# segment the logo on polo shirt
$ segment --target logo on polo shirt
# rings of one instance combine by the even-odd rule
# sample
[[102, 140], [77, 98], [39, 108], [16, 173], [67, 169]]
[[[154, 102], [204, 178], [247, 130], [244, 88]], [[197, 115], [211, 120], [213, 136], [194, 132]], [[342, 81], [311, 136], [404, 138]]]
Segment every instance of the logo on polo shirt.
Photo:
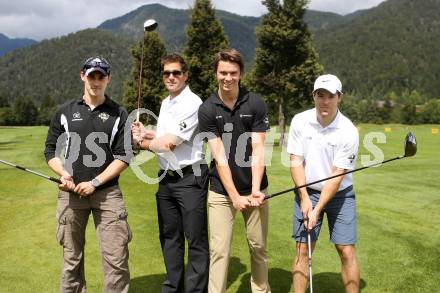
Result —
[[82, 121], [83, 119], [81, 118], [81, 114], [79, 112], [75, 112], [74, 114], [73, 112], [73, 117], [72, 121]]
[[266, 116], [263, 121], [265, 124], [269, 124], [269, 118]]
[[187, 127], [186, 123], [183, 121], [179, 124], [179, 126], [181, 131]]
[[351, 164], [352, 162], [353, 164], [354, 159], [355, 161], [356, 156], [353, 154], [348, 157], [348, 158]]
[[109, 117], [109, 114], [104, 112], [101, 113], [97, 116], [103, 121], [101, 122], [105, 122]]

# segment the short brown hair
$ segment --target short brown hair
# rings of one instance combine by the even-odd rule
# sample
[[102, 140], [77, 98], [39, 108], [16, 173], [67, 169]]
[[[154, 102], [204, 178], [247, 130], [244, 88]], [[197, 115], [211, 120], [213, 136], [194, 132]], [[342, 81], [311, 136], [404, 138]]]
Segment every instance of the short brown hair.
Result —
[[183, 72], [187, 72], [188, 70], [188, 66], [183, 57], [175, 53], [173, 53], [162, 58], [161, 61], [161, 66], [163, 71], [164, 65], [171, 63], [180, 63], [181, 67], [181, 69]]
[[235, 63], [239, 65], [240, 69], [240, 73], [241, 75], [244, 71], [244, 61], [243, 57], [241, 53], [235, 49], [231, 48], [230, 48], [222, 50], [215, 55], [214, 66], [215, 72], [217, 71], [218, 65], [220, 61]]

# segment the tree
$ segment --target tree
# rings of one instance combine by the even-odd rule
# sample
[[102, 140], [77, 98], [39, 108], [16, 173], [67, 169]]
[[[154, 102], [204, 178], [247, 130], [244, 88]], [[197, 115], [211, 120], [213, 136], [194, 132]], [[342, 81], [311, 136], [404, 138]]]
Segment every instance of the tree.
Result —
[[440, 122], [440, 100], [436, 99], [431, 99], [424, 105], [423, 110], [420, 114], [421, 118], [421, 123], [434, 124], [439, 124]]
[[419, 116], [417, 112], [417, 106], [421, 104], [423, 99], [420, 94], [416, 91], [415, 90], [409, 93], [407, 92], [403, 94], [402, 95], [401, 121], [400, 122], [404, 124], [416, 124], [420, 122], [419, 120]]
[[167, 54], [165, 46], [159, 36], [157, 32], [145, 32], [143, 39], [132, 47], [132, 55], [134, 59], [133, 66], [131, 71], [130, 78], [125, 81], [124, 88], [124, 92], [123, 105], [128, 109], [129, 113], [137, 108], [138, 92], [138, 87], [142, 49], [142, 41], [144, 42], [144, 48], [142, 72], [141, 99], [141, 108], [145, 108], [157, 114], [159, 112], [161, 101], [166, 94], [166, 92], [162, 82], [161, 67], [160, 60]]
[[4, 95], [0, 93], [0, 108], [7, 107], [11, 106], [9, 104], [9, 102], [5, 95]]
[[317, 55], [313, 47], [311, 36], [303, 19], [307, 0], [284, 0], [282, 5], [279, 0], [262, 0], [263, 4], [268, 8], [268, 13], [262, 17], [262, 21], [256, 30], [258, 45], [256, 49], [255, 65], [250, 78], [252, 89], [264, 95], [271, 109], [275, 104], [278, 109], [278, 122], [281, 135], [280, 144], [284, 144], [285, 120], [286, 116], [290, 117], [312, 103], [311, 92], [315, 78], [324, 70], [317, 60]]
[[213, 68], [212, 66], [214, 55], [221, 50], [228, 47], [229, 43], [222, 26], [216, 17], [210, 0], [196, 0], [191, 15], [191, 21], [187, 30], [187, 37], [188, 41], [187, 46], [184, 51], [185, 58], [189, 66], [189, 77], [192, 90], [204, 99], [208, 97], [216, 87], [216, 82], [214, 78]]
[[357, 108], [357, 106], [359, 102], [358, 98], [357, 100], [353, 95], [348, 94], [344, 94], [341, 103], [339, 107], [340, 111], [347, 117], [356, 124], [361, 122], [361, 116], [359, 116], [359, 112]]
[[57, 109], [57, 106], [54, 100], [50, 95], [45, 95], [47, 96], [44, 96], [38, 111], [38, 115], [37, 124], [42, 125], [49, 125], [53, 116], [54, 116]]
[[14, 119], [13, 124], [18, 125], [35, 125], [37, 120], [38, 114], [38, 110], [31, 98], [25, 97], [17, 98], [13, 106], [13, 113]]

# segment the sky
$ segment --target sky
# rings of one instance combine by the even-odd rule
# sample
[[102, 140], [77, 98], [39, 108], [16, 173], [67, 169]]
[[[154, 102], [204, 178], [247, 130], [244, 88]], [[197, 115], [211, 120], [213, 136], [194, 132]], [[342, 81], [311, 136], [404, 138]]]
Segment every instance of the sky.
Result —
[[[189, 9], [193, 4], [193, 0], [96, 0], [92, 1], [87, 0], [0, 0], [0, 32], [11, 38], [29, 38], [39, 40], [56, 37], [88, 28], [94, 28], [106, 20], [121, 16], [145, 4], [158, 3], [173, 8]], [[311, 0], [308, 5], [309, 9], [332, 12], [344, 15], [360, 9], [371, 8], [386, 0]], [[260, 0], [211, 0], [215, 8], [247, 16], [262, 16], [266, 11]]]

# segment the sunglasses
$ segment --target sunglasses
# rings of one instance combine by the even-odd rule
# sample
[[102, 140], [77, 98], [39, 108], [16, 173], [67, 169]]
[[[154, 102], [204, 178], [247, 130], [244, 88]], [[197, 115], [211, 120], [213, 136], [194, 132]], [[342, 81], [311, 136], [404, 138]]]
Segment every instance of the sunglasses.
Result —
[[94, 57], [90, 58], [84, 63], [83, 70], [88, 70], [86, 69], [98, 67], [102, 69], [108, 73], [110, 69], [110, 66], [108, 62], [103, 58], [97, 58]]
[[173, 75], [175, 77], [180, 77], [183, 73], [183, 71], [178, 70], [175, 70], [171, 71], [163, 71], [162, 75], [165, 77], [170, 77], [168, 76]]

